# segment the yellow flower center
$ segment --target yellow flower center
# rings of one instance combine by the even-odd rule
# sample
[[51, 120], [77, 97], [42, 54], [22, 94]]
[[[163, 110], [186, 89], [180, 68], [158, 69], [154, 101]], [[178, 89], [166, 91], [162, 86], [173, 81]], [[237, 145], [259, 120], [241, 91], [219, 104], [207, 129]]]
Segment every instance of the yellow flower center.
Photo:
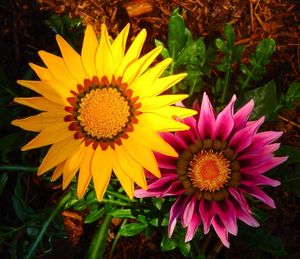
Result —
[[99, 146], [105, 151], [109, 146], [114, 149], [115, 145], [122, 145], [122, 140], [129, 138], [128, 134], [134, 130], [134, 125], [138, 123], [138, 115], [142, 113], [139, 109], [142, 105], [138, 101], [140, 97], [132, 97], [133, 91], [129, 89], [127, 84], [122, 82], [122, 78], [115, 79], [114, 76], [110, 82], [106, 76], [102, 77], [100, 81], [95, 75], [92, 79], [84, 79], [83, 85], [77, 84], [77, 91], [73, 90], [71, 92], [72, 96], [66, 98], [70, 105], [64, 108], [69, 114], [64, 117], [64, 121], [70, 123], [68, 127], [70, 131], [74, 131], [74, 139], [82, 139], [86, 146], [92, 144], [94, 150]]
[[127, 100], [122, 96], [121, 92], [114, 88], [98, 88], [92, 90], [82, 98], [80, 100], [77, 119], [79, 120], [80, 124], [84, 129], [90, 136], [95, 137], [99, 139], [107, 138], [112, 139], [119, 134], [122, 133], [124, 128], [129, 121], [130, 113], [130, 107]]
[[181, 181], [183, 186], [186, 190], [185, 194], [190, 195], [195, 195], [198, 200], [203, 199], [210, 201], [214, 200], [219, 201], [224, 200], [229, 194], [228, 187], [237, 187], [240, 183], [241, 175], [239, 171], [240, 167], [239, 162], [237, 159], [237, 155], [231, 148], [227, 146], [227, 142], [217, 140], [207, 139], [203, 140], [197, 139], [192, 144], [188, 145], [186, 149], [181, 152], [176, 165], [176, 170], [178, 177]]
[[192, 182], [193, 186], [197, 188], [202, 191], [208, 191], [213, 192], [218, 190], [223, 187], [227, 183], [231, 173], [229, 161], [223, 157], [223, 155], [219, 153], [215, 153], [211, 150], [207, 151], [203, 150], [197, 154], [196, 153], [190, 163], [189, 171], [188, 175]]

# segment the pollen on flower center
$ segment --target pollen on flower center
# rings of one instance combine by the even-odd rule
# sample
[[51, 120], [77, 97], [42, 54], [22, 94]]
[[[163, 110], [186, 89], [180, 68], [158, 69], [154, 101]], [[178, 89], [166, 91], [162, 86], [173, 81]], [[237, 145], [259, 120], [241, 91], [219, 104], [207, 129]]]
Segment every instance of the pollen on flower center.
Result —
[[237, 187], [240, 183], [241, 176], [239, 171], [240, 167], [239, 162], [236, 158], [237, 157], [235, 153], [227, 144], [228, 143], [217, 139], [214, 140], [210, 139], [201, 140], [199, 139], [195, 139], [194, 143], [190, 144], [180, 155], [177, 162], [176, 169], [177, 175], [186, 191], [187, 195], [195, 194], [197, 199], [213, 200], [218, 201], [224, 200], [229, 194], [228, 187]]
[[122, 78], [115, 79], [114, 76], [110, 82], [105, 76], [100, 80], [95, 75], [92, 80], [85, 79], [83, 85], [77, 84], [77, 91], [71, 91], [72, 96], [68, 97], [67, 100], [71, 105], [64, 108], [70, 114], [64, 117], [64, 121], [70, 122], [68, 127], [70, 131], [74, 131], [74, 139], [81, 139], [85, 142], [86, 146], [92, 144], [95, 150], [99, 144], [102, 150], [106, 150], [110, 145], [114, 150], [115, 144], [122, 145], [122, 140], [129, 138], [128, 134], [134, 130], [134, 125], [138, 123], [137, 116], [141, 114], [139, 110], [141, 104], [138, 97], [132, 98], [133, 91], [129, 89], [127, 84], [122, 82]]
[[230, 162], [219, 153], [215, 153], [211, 150], [207, 151], [203, 149], [202, 151], [194, 155], [192, 160], [190, 162], [188, 170], [189, 171], [188, 175], [191, 180], [194, 187], [202, 191], [208, 191], [213, 192], [218, 190], [223, 187], [227, 183], [231, 173], [230, 166]]
[[114, 88], [98, 88], [92, 90], [82, 98], [81, 98], [78, 111], [79, 115], [78, 114], [77, 118], [80, 124], [88, 134], [99, 139], [102, 138], [113, 138], [123, 131], [124, 128], [129, 121], [130, 113], [130, 107], [127, 100], [121, 94], [121, 92]]

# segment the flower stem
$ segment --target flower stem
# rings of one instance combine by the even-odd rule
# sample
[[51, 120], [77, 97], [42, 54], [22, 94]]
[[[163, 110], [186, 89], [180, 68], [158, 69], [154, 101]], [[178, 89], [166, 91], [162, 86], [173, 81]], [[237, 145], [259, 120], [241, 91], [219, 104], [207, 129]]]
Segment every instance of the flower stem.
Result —
[[23, 171], [32, 172], [36, 172], [38, 169], [34, 167], [19, 166], [7, 165], [0, 165], [0, 171]]
[[27, 259], [32, 258], [35, 252], [38, 245], [42, 239], [48, 227], [51, 222], [57, 215], [65, 205], [70, 199], [72, 195], [71, 196], [71, 192], [69, 192], [64, 196], [63, 196], [61, 200], [57, 203], [52, 212], [48, 218], [45, 222], [35, 241], [31, 247], [28, 253], [25, 257], [25, 259]]
[[[118, 232], [114, 240], [109, 254], [109, 258], [111, 259], [113, 256], [114, 251], [117, 243], [120, 237], [121, 237], [120, 232]], [[127, 223], [127, 219], [124, 219], [120, 227], [120, 229]]]
[[107, 214], [102, 224], [97, 230], [95, 234], [93, 239], [86, 256], [85, 258], [88, 259], [99, 259], [103, 258], [104, 251], [105, 249], [105, 245], [109, 227], [112, 219], [112, 216], [108, 214]]
[[223, 104], [225, 103], [227, 98], [229, 85], [231, 78], [232, 70], [231, 72], [232, 56], [233, 54], [231, 50], [229, 53], [229, 63], [228, 67], [226, 71], [224, 83], [223, 90], [221, 98], [221, 105], [225, 105]]

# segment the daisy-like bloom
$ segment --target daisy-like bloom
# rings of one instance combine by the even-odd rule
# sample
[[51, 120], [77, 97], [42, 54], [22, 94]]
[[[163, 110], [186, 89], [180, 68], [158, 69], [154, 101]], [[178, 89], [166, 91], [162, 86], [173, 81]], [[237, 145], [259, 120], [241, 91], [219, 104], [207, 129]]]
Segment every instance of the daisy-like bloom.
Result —
[[83, 195], [92, 178], [98, 199], [101, 200], [110, 180], [113, 171], [129, 197], [133, 197], [134, 187], [134, 182], [146, 190], [147, 186], [143, 167], [157, 177], [161, 177], [153, 151], [172, 156], [177, 156], [175, 150], [160, 137], [159, 132], [187, 130], [188, 126], [173, 119], [174, 116], [183, 118], [196, 114], [193, 110], [171, 106], [187, 97], [187, 95], [159, 95], [184, 78], [186, 74], [180, 74], [160, 78], [162, 73], [171, 62], [168, 58], [152, 68], [148, 68], [161, 51], [161, 47], [156, 48], [150, 52], [139, 58], [142, 47], [146, 37], [146, 31], [142, 29], [126, 52], [125, 49], [129, 28], [128, 24], [114, 41], [110, 40], [106, 26], [102, 25], [101, 37], [99, 43], [92, 27], [87, 25], [80, 56], [59, 34], [56, 38], [62, 57], [57, 56], [44, 51], [38, 52], [46, 67], [30, 64], [40, 79], [40, 81], [19, 80], [18, 83], [36, 92], [42, 96], [27, 98], [15, 98], [15, 102], [43, 111], [37, 115], [22, 119], [13, 120], [12, 124], [29, 131], [40, 132], [37, 136], [21, 149], [26, 150], [52, 145], [43, 160], [38, 170], [38, 175], [42, 175], [51, 169], [55, 168], [52, 178], [54, 182], [58, 177], [63, 176], [62, 189], [66, 188], [79, 170], [77, 194], [80, 199]]
[[182, 226], [187, 229], [185, 240], [186, 242], [191, 240], [200, 224], [203, 225], [204, 234], [209, 233], [211, 224], [225, 246], [229, 248], [228, 233], [237, 235], [237, 218], [249, 225], [255, 227], [259, 225], [253, 216], [245, 196], [249, 195], [258, 199], [269, 206], [275, 208], [274, 201], [264, 192], [260, 189], [261, 185], [277, 187], [279, 182], [264, 176], [265, 172], [285, 161], [288, 157], [274, 157], [273, 152], [279, 148], [280, 143], [274, 143], [283, 133], [271, 131], [257, 132], [264, 120], [263, 117], [255, 121], [247, 121], [254, 106], [253, 99], [235, 113], [234, 111], [235, 95], [228, 104], [217, 116], [206, 94], [204, 93], [201, 108], [196, 103], [194, 108], [200, 112], [196, 117], [187, 118], [182, 121], [192, 128], [188, 131], [163, 134], [164, 139], [175, 148], [180, 158], [173, 158], [168, 156], [157, 154], [157, 158], [162, 175], [160, 179], [150, 179], [148, 183], [148, 191], [138, 190], [134, 193], [136, 197], [160, 197], [175, 196], [176, 200], [170, 210], [168, 233], [170, 238], [180, 217]]

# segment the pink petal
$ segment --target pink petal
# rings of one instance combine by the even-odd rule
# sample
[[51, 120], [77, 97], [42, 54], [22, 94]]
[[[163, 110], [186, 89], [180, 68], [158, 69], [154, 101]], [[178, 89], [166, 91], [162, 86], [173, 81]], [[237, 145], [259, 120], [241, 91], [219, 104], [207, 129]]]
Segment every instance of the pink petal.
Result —
[[257, 227], [260, 225], [259, 224], [251, 214], [252, 214], [252, 212], [246, 200], [243, 195], [242, 195], [235, 189], [231, 187], [230, 186], [229, 191], [231, 195], [234, 199], [231, 199], [236, 211], [236, 214], [237, 218], [241, 220], [245, 223], [253, 227]]
[[[197, 123], [196, 119], [192, 116], [184, 119], [183, 118], [183, 123], [189, 126], [190, 128], [189, 132], [191, 132], [196, 138], [200, 138], [199, 131], [198, 133]], [[198, 114], [194, 116], [199, 116]], [[197, 111], [199, 111], [198, 109]]]
[[212, 138], [214, 134], [215, 124], [215, 114], [214, 110], [206, 93], [204, 91], [202, 102], [199, 118], [198, 123], [198, 128], [201, 139], [203, 140], [208, 137], [211, 138]]
[[207, 234], [209, 232], [211, 223], [215, 215], [215, 211], [213, 211], [211, 204], [211, 203], [201, 199], [199, 209], [199, 213], [201, 217], [202, 223], [203, 221], [203, 228], [204, 234]]
[[273, 157], [266, 163], [264, 163], [259, 166], [254, 168], [253, 166], [241, 167], [240, 170], [241, 172], [257, 174], [257, 173], [262, 174], [279, 165], [284, 162], [289, 158], [287, 157]]
[[187, 145], [181, 138], [172, 133], [166, 132], [162, 132], [164, 133], [160, 133], [161, 137], [176, 150], [179, 155], [185, 148], [186, 150]]
[[182, 200], [183, 199], [180, 195], [176, 200], [172, 206], [170, 210], [170, 214], [168, 226], [168, 235], [170, 239], [172, 235], [176, 225], [178, 216], [179, 216]]
[[218, 217], [215, 217], [212, 222], [212, 224], [214, 228], [216, 233], [219, 237], [225, 247], [229, 248], [230, 246], [230, 244], [228, 240], [228, 234], [227, 230], [221, 221]]
[[243, 173], [242, 176], [241, 183], [244, 185], [250, 186], [257, 185], [265, 185], [269, 186], [276, 187], [280, 185], [280, 182], [276, 180], [272, 179], [260, 174], [251, 174]]
[[192, 217], [194, 213], [196, 199], [195, 196], [193, 197], [191, 197], [189, 202], [187, 204], [183, 209], [183, 215], [181, 219], [181, 222], [183, 227], [187, 227], [191, 222]]
[[276, 143], [268, 145], [267, 145], [261, 148], [258, 153], [250, 153], [246, 152], [240, 156], [239, 155], [238, 160], [246, 160], [255, 158], [255, 159], [259, 157], [257, 156], [260, 156], [265, 157], [263, 156], [273, 155], [272, 153], [279, 149], [280, 145], [280, 143]]
[[230, 102], [217, 117], [216, 121], [215, 130], [214, 134], [213, 139], [219, 139], [223, 141], [225, 141], [230, 134], [232, 130], [234, 125], [233, 114], [233, 110], [236, 99], [236, 96], [234, 95], [231, 100]]
[[171, 157], [155, 152], [155, 157], [158, 163], [159, 168], [169, 169], [176, 170], [176, 163], [178, 158]]
[[142, 189], [136, 190], [134, 194], [136, 198], [155, 197], [163, 197], [167, 189], [168, 190], [170, 188], [170, 184], [175, 181], [179, 181], [177, 175], [175, 174], [170, 176], [165, 176], [159, 179], [148, 185], [148, 189], [147, 191]]
[[186, 236], [185, 237], [185, 242], [189, 242], [193, 238], [195, 233], [199, 226], [201, 222], [201, 218], [197, 210], [194, 210], [194, 211], [191, 222], [190, 223], [187, 228]]
[[237, 152], [238, 153], [242, 151], [246, 148], [251, 144], [252, 140], [258, 129], [264, 121], [264, 117], [263, 117], [256, 121], [255, 121], [239, 131], [234, 134], [229, 143], [230, 148], [231, 147], [234, 147], [236, 153]]
[[275, 141], [279, 138], [280, 138], [283, 133], [284, 132], [267, 131], [263, 131], [265, 132], [260, 132], [256, 134], [253, 138], [251, 145], [247, 148], [246, 152], [249, 153], [255, 153], [257, 152], [266, 145], [267, 145]]
[[276, 207], [274, 201], [274, 200], [261, 190], [257, 187], [255, 186], [248, 186], [240, 185], [240, 189], [245, 192], [256, 198], [272, 208], [274, 208]]
[[181, 181], [173, 181], [169, 187], [170, 188], [166, 189], [164, 195], [162, 197], [172, 196], [176, 195], [176, 196], [184, 194], [186, 191], [183, 187]]
[[194, 133], [193, 133], [191, 129], [190, 130], [182, 131], [175, 132], [176, 137], [177, 136], [185, 142], [185, 143], [190, 144], [194, 142], [196, 138]]
[[239, 130], [245, 126], [250, 115], [253, 110], [254, 106], [254, 102], [252, 98], [247, 104], [242, 107], [235, 113], [233, 117], [234, 121], [234, 127], [233, 131], [235, 132]]
[[238, 234], [237, 233], [237, 226], [235, 209], [233, 205], [229, 199], [227, 199], [221, 202], [217, 202], [213, 201], [212, 204], [213, 208], [225, 227], [228, 231], [230, 233], [234, 235]]
[[250, 167], [255, 168], [259, 166], [263, 163], [268, 163], [268, 162], [274, 155], [271, 153], [267, 153], [269, 154], [250, 154], [246, 156], [243, 157], [243, 159], [238, 158], [238, 159], [241, 163], [241, 167]]
[[259, 227], [260, 225], [256, 219], [250, 214], [247, 213], [239, 208], [237, 208], [236, 211], [237, 218], [244, 222], [246, 224], [252, 227]]

